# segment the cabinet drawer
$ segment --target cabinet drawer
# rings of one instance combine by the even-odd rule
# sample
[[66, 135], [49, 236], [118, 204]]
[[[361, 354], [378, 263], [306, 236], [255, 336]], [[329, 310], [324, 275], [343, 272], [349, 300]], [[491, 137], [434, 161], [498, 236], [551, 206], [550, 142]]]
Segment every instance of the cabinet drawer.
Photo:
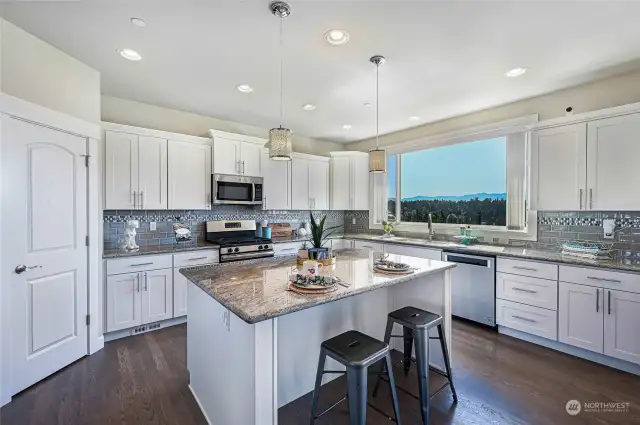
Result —
[[552, 310], [557, 310], [558, 285], [556, 281], [502, 273], [498, 272], [496, 275], [496, 298], [520, 303]]
[[134, 256], [136, 257], [108, 260], [107, 261], [107, 275], [111, 275], [141, 271], [171, 268], [173, 267], [173, 256], [169, 254], [166, 255]]
[[497, 271], [500, 272], [533, 277], [552, 280], [558, 280], [558, 265], [546, 263], [509, 259], [499, 257], [497, 260]]
[[208, 264], [214, 263], [218, 262], [218, 250], [205, 250], [203, 251], [194, 251], [179, 253], [173, 255], [173, 263], [175, 268], [185, 267]]
[[636, 274], [583, 267], [564, 266], [560, 266], [559, 277], [559, 281], [581, 284], [591, 286], [630, 292], [636, 293], [640, 293], [640, 274]]
[[499, 299], [496, 302], [496, 324], [553, 340], [557, 340], [557, 312], [541, 308]]
[[403, 255], [421, 258], [436, 260], [442, 260], [442, 252], [443, 251], [429, 248], [422, 248], [410, 246], [391, 244], [386, 244], [385, 248], [387, 253], [394, 254]]
[[384, 244], [367, 241], [362, 241], [356, 240], [355, 243], [355, 248], [358, 249], [370, 249], [377, 252], [382, 252]]
[[[292, 242], [290, 243], [277, 243], [273, 244], [273, 248], [276, 256], [282, 256], [295, 255], [302, 246], [302, 242]], [[310, 246], [309, 243], [306, 245]]]

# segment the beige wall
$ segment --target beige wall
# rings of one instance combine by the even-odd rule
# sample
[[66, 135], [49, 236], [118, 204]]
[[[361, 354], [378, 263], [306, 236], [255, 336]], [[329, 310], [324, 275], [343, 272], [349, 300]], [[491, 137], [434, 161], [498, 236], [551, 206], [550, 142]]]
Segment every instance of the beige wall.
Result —
[[[587, 112], [626, 104], [640, 102], [640, 71], [577, 86], [552, 93], [497, 107], [478, 112], [441, 121], [386, 135], [380, 137], [380, 145], [387, 145], [450, 132], [476, 126], [532, 114], [539, 114], [539, 120], [545, 120], [565, 116], [565, 107], [572, 106], [575, 113]], [[375, 139], [369, 139], [348, 144], [344, 149], [366, 151], [375, 146]]]
[[[124, 99], [102, 95], [102, 117], [104, 121], [191, 135], [209, 137], [209, 129], [225, 131], [258, 137], [267, 138], [268, 134], [268, 129], [261, 128], [181, 111], [151, 105]], [[343, 145], [300, 136], [293, 133], [293, 151], [312, 154], [325, 154], [332, 151], [343, 150]]]
[[99, 72], [10, 23], [0, 19], [0, 29], [2, 33], [2, 43], [0, 47], [2, 70], [1, 87], [3, 92], [8, 94], [51, 109], [68, 114], [87, 121], [96, 123], [100, 122], [100, 76]]

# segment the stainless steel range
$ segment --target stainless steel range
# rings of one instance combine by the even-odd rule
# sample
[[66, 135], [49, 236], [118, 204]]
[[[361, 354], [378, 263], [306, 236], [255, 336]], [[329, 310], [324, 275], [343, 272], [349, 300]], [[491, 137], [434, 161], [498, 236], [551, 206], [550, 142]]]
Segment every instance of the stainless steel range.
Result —
[[252, 220], [222, 220], [220, 221], [208, 221], [206, 224], [206, 239], [208, 242], [220, 245], [219, 259], [220, 263], [275, 256], [271, 239], [256, 236], [256, 222]]

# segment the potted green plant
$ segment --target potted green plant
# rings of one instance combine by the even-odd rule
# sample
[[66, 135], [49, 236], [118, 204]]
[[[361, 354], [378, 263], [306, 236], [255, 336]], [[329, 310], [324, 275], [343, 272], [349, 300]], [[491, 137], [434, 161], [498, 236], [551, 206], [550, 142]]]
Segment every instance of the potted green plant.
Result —
[[298, 258], [303, 259], [308, 259], [308, 246], [307, 241], [303, 241], [302, 245], [298, 252]]
[[311, 259], [317, 260], [324, 259], [328, 259], [328, 253], [329, 249], [324, 247], [324, 245], [328, 239], [341, 225], [325, 228], [326, 214], [318, 224], [310, 212], [311, 234], [311, 242], [313, 247], [308, 250], [310, 260]]

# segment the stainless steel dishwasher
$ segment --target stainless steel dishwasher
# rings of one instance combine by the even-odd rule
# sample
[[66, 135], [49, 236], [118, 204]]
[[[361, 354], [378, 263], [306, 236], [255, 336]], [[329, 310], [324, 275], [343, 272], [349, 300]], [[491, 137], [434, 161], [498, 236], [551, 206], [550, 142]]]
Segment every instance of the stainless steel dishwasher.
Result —
[[495, 257], [464, 254], [444, 251], [441, 260], [456, 263], [456, 267], [452, 271], [452, 315], [489, 326], [495, 327]]

